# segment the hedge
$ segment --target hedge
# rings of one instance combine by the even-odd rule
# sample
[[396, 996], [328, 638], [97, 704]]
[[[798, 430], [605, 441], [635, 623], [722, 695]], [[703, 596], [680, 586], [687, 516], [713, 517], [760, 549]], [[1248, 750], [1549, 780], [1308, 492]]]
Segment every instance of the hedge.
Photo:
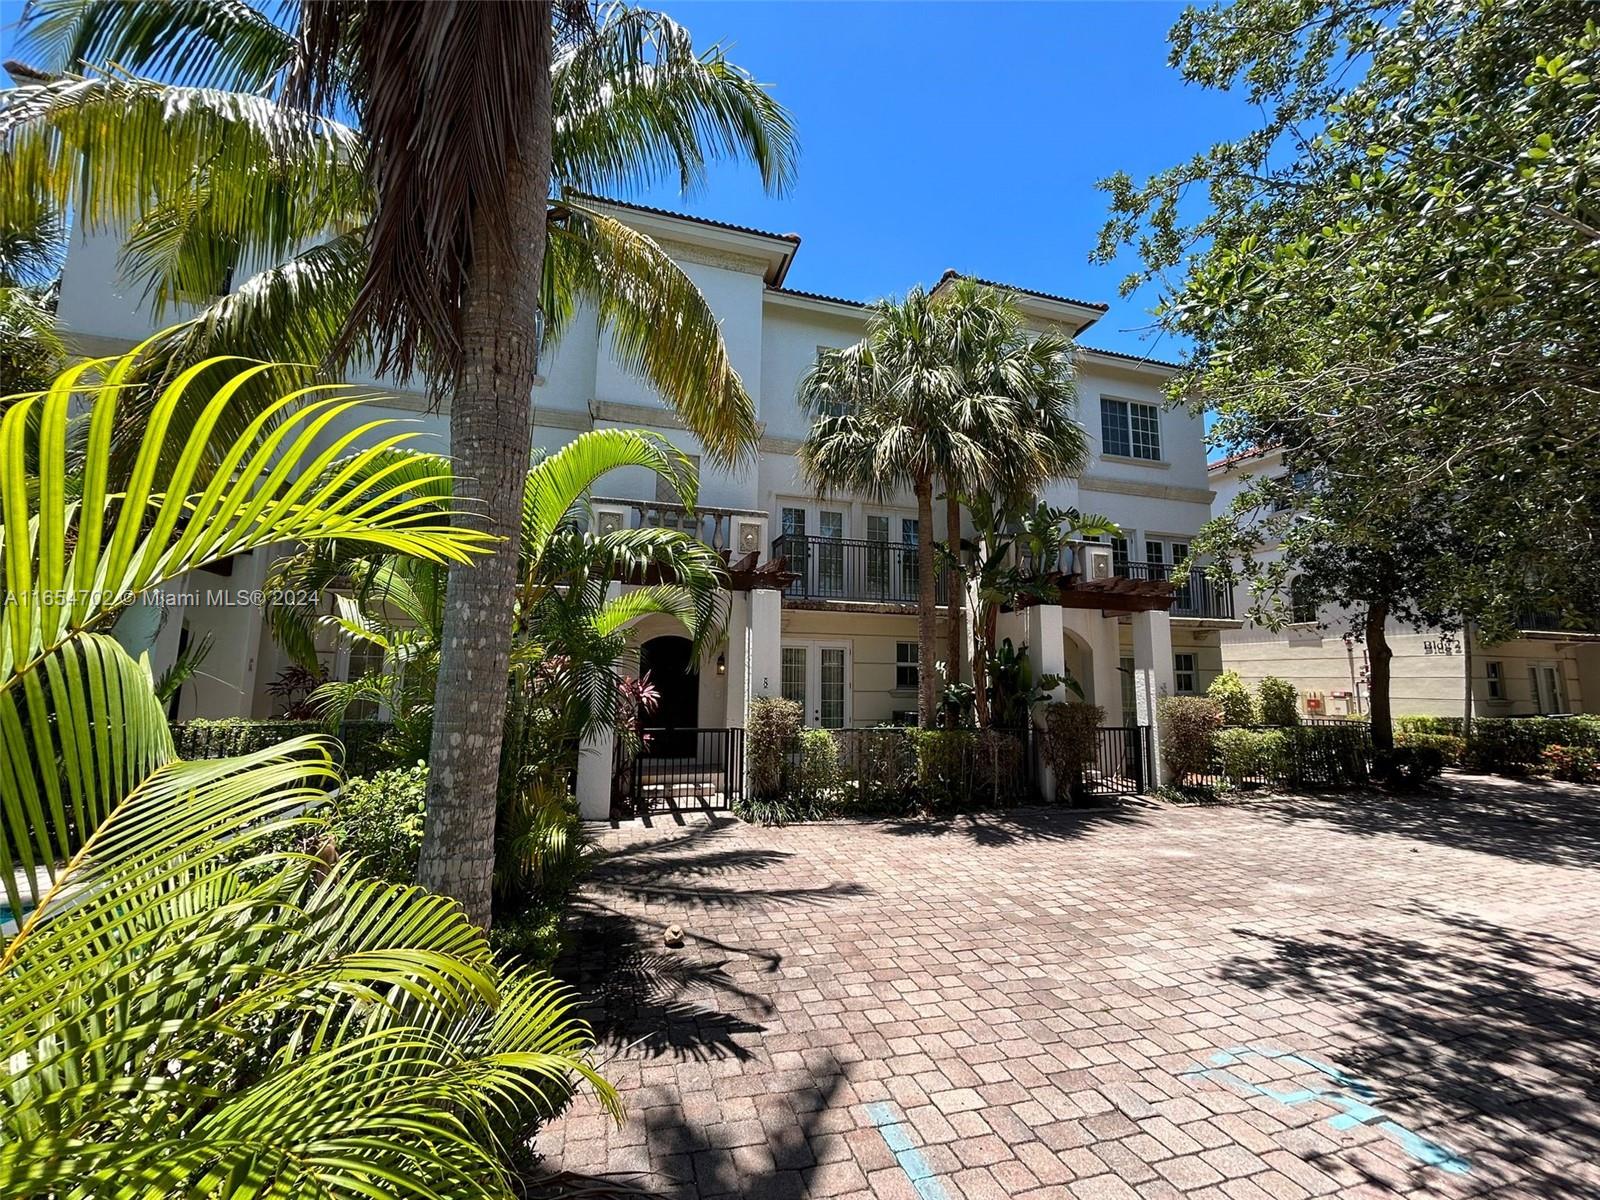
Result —
[[[1543, 769], [1545, 750], [1552, 745], [1600, 751], [1600, 716], [1585, 715], [1568, 717], [1475, 718], [1470, 743], [1462, 742], [1461, 765], [1472, 771], [1514, 775], [1531, 774]], [[1451, 717], [1404, 716], [1395, 720], [1396, 744], [1415, 744], [1415, 735], [1462, 739], [1462, 719]], [[1448, 744], [1439, 746], [1449, 759]]]
[[[185, 760], [233, 757], [253, 753], [293, 738], [313, 734], [328, 735], [327, 725], [318, 721], [235, 719], [214, 720], [197, 719], [171, 724], [177, 754]], [[391, 728], [388, 722], [373, 720], [352, 720], [344, 723], [335, 735], [344, 747], [343, 773], [347, 776], [361, 776], [401, 765], [398, 756], [385, 742]]]
[[783, 758], [781, 800], [791, 819], [848, 815], [903, 815], [920, 808], [927, 811], [959, 811], [1023, 803], [1034, 796], [1025, 740], [1011, 731], [962, 729], [950, 730], [887, 726], [860, 730], [807, 730], [786, 740]]

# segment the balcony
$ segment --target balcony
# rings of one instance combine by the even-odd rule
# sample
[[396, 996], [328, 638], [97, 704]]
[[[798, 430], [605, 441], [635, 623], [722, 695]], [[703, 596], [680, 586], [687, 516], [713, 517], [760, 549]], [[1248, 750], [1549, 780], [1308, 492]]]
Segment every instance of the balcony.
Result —
[[1560, 613], [1542, 610], [1527, 610], [1517, 616], [1516, 627], [1519, 632], [1539, 634], [1564, 634], [1587, 639], [1600, 635], [1600, 619], [1563, 617]]
[[764, 521], [767, 515], [764, 511], [725, 507], [698, 506], [691, 511], [678, 503], [603, 497], [593, 497], [592, 505], [621, 508], [628, 513], [626, 528], [667, 528], [689, 533], [716, 550], [727, 552], [735, 557], [756, 547], [738, 545], [738, 520], [743, 517], [747, 521]]
[[[865, 541], [807, 535], [785, 534], [772, 540], [771, 557], [786, 559], [787, 569], [798, 577], [785, 590], [785, 596], [799, 600], [854, 602], [914, 606], [918, 601], [920, 576], [915, 546], [885, 541]], [[943, 573], [936, 577], [936, 603], [944, 604], [948, 595]]]
[[1174, 583], [1174, 598], [1169, 611], [1171, 617], [1227, 621], [1235, 620], [1232, 588], [1207, 578], [1202, 570], [1196, 569], [1175, 577], [1170, 565], [1120, 560], [1114, 564], [1115, 574], [1121, 578], [1155, 581], [1168, 581]]

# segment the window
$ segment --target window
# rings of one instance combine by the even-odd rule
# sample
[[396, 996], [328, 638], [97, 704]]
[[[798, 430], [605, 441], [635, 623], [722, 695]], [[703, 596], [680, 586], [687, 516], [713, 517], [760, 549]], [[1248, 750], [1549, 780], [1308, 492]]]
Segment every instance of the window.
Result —
[[1102, 397], [1101, 403], [1102, 423], [1102, 454], [1160, 461], [1159, 409], [1153, 405]]
[[1114, 574], [1126, 577], [1129, 561], [1129, 544], [1126, 538], [1119, 537], [1112, 537], [1111, 542], [1113, 557], [1113, 568]]
[[1317, 624], [1319, 606], [1313, 592], [1302, 576], [1295, 576], [1290, 582], [1290, 620], [1292, 624]]
[[1165, 568], [1166, 563], [1165, 554], [1165, 543], [1159, 540], [1147, 539], [1145, 544], [1146, 548], [1146, 561], [1150, 568], [1149, 577], [1153, 579], [1164, 579], [1167, 575]]
[[900, 641], [896, 647], [896, 690], [916, 690], [919, 686], [919, 643]]
[[1194, 694], [1197, 690], [1197, 676], [1196, 655], [1192, 653], [1179, 653], [1174, 655], [1174, 681], [1175, 691], [1179, 694]]
[[783, 698], [799, 705], [804, 713], [807, 703], [807, 652], [805, 647], [786, 646], [781, 649], [781, 690]]
[[1492, 700], [1505, 700], [1504, 686], [1503, 663], [1499, 661], [1488, 661], [1486, 665], [1488, 698]]

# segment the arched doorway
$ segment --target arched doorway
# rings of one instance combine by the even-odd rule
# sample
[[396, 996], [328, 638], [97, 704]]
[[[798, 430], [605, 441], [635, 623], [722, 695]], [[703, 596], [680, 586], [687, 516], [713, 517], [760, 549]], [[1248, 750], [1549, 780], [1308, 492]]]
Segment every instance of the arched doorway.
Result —
[[640, 649], [639, 667], [641, 676], [647, 674], [662, 698], [655, 713], [648, 721], [649, 725], [667, 730], [650, 749], [653, 756], [694, 756], [696, 745], [694, 734], [673, 731], [694, 730], [699, 724], [699, 698], [700, 682], [690, 640], [680, 636], [660, 636], [644, 642]]

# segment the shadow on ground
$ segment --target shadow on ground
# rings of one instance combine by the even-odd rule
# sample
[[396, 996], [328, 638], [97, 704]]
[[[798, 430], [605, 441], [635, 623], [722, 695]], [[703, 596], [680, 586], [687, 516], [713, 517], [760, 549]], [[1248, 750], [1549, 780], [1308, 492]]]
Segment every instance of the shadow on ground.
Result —
[[994, 812], [897, 819], [882, 822], [881, 827], [891, 835], [903, 837], [963, 837], [981, 847], [997, 848], [1034, 843], [1078, 840], [1110, 826], [1139, 824], [1147, 821], [1148, 803], [1141, 801], [1127, 801], [1089, 809], [1031, 807]]
[[1548, 780], [1522, 780], [1451, 773], [1426, 792], [1416, 794], [1372, 792], [1277, 796], [1251, 806], [1262, 815], [1285, 820], [1320, 819], [1357, 835], [1403, 837], [1540, 864], [1576, 867], [1600, 867], [1600, 786], [1556, 783]]
[[1231, 982], [1333, 1006], [1361, 1028], [1361, 1043], [1341, 1058], [1340, 1067], [1377, 1089], [1383, 1107], [1450, 1145], [1468, 1149], [1474, 1176], [1493, 1188], [1497, 1180], [1548, 1200], [1593, 1198], [1600, 1179], [1577, 1177], [1562, 1165], [1600, 1162], [1600, 958], [1566, 940], [1418, 905], [1404, 911], [1427, 922], [1423, 937], [1398, 937], [1374, 929], [1328, 930], [1297, 938], [1235, 931], [1261, 941], [1261, 954], [1236, 957], [1221, 972]]
[[[725, 942], [696, 930], [695, 914], [752, 906], [824, 906], [869, 893], [862, 885], [841, 883], [814, 887], [763, 887], [760, 874], [792, 858], [791, 852], [720, 845], [721, 835], [736, 824], [725, 821], [688, 826], [680, 836], [636, 842], [603, 855], [574, 904], [566, 947], [554, 970], [585, 998], [584, 1016], [594, 1029], [604, 1055], [631, 1046], [649, 1058], [668, 1057], [679, 1061], [748, 1060], [772, 1008], [767, 996], [741, 986], [728, 971], [731, 963], [753, 962], [762, 973], [778, 972], [783, 957], [772, 951]], [[668, 926], [682, 924], [684, 944], [677, 948], [664, 945]]]

